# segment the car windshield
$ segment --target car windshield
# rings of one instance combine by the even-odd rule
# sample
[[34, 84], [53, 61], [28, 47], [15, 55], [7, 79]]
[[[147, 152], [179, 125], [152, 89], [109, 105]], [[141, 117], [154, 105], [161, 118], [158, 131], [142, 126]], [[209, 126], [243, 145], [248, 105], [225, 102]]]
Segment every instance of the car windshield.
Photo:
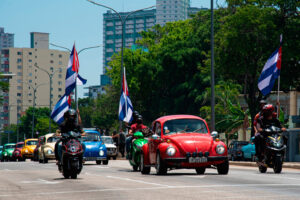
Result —
[[104, 137], [102, 138], [104, 143], [107, 144], [113, 144], [113, 139], [110, 137]]
[[17, 144], [16, 148], [17, 147], [18, 148], [22, 148], [24, 145], [22, 142], [21, 144]]
[[54, 143], [58, 141], [58, 138], [53, 137], [50, 137], [47, 139], [47, 143]]
[[86, 135], [81, 139], [84, 141], [101, 141], [100, 136], [96, 133], [86, 133]]
[[27, 145], [37, 145], [38, 143], [38, 141], [33, 141], [35, 140], [31, 141], [27, 141], [26, 144]]
[[194, 119], [177, 119], [175, 120], [170, 120], [164, 123], [164, 135], [168, 135], [182, 133], [190, 133], [194, 132], [199, 133], [209, 133], [205, 124], [202, 120]]
[[10, 149], [15, 148], [15, 145], [8, 145], [3, 148], [7, 149]]

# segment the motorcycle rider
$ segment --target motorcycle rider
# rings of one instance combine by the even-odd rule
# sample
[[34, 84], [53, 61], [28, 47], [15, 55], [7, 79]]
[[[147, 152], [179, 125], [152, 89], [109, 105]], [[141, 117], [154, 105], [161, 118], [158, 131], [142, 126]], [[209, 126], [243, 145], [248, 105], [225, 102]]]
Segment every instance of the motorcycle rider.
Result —
[[[70, 131], [73, 131], [82, 133], [83, 136], [84, 134], [84, 132], [81, 126], [81, 118], [79, 112], [79, 110], [78, 109], [76, 114], [76, 111], [74, 109], [70, 109], [64, 113], [64, 120], [60, 126], [59, 129], [56, 134], [59, 132], [62, 133], [66, 133]], [[57, 161], [57, 164], [60, 164], [61, 154], [62, 153], [61, 149], [61, 145], [58, 144], [61, 142], [61, 139], [60, 139], [56, 142], [55, 147], [55, 157]], [[78, 123], [76, 123], [76, 119], [78, 113]]]
[[260, 117], [261, 117], [263, 107], [268, 103], [264, 100], [262, 100], [258, 103], [261, 103], [259, 105], [260, 111], [255, 115], [253, 123], [255, 132], [255, 136], [258, 132], [256, 126], [257, 125], [257, 121], [259, 118]]
[[275, 126], [276, 127], [281, 128], [282, 131], [286, 131], [287, 130], [283, 127], [281, 125], [280, 121], [275, 117], [274, 116], [274, 106], [270, 104], [266, 104], [263, 108], [261, 112], [261, 116], [258, 118], [256, 126], [257, 131], [258, 131], [255, 137], [256, 156], [258, 157], [259, 162], [261, 162], [263, 158], [262, 152], [263, 153], [264, 153], [265, 143], [265, 129], [271, 126]]
[[131, 159], [131, 156], [130, 151], [131, 145], [133, 138], [134, 137], [132, 137], [134, 133], [143, 129], [147, 128], [148, 127], [143, 124], [143, 119], [141, 115], [138, 115], [136, 119], [136, 123], [132, 124], [130, 128], [129, 132], [127, 136], [128, 138], [126, 140], [126, 150], [128, 157], [128, 159]]

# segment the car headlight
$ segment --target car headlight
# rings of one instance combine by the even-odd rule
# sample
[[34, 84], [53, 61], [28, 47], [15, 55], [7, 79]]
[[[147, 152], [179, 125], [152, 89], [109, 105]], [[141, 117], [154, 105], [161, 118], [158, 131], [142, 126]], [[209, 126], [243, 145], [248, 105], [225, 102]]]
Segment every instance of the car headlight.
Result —
[[53, 151], [49, 149], [47, 152], [47, 154], [53, 154]]
[[166, 151], [166, 154], [169, 156], [174, 156], [176, 152], [176, 149], [174, 147], [170, 146], [169, 146]]
[[100, 150], [99, 153], [100, 156], [104, 156], [104, 151], [102, 150]]
[[7, 156], [7, 152], [5, 152], [4, 155]]
[[28, 150], [26, 148], [25, 152], [28, 153]]
[[222, 145], [217, 145], [216, 149], [216, 153], [222, 155], [220, 154], [224, 154], [225, 150], [225, 147]]

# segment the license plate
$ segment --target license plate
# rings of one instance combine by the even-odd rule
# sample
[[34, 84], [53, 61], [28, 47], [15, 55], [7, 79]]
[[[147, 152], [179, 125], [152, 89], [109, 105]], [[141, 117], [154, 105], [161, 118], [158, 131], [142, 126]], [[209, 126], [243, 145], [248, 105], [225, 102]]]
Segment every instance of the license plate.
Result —
[[207, 157], [190, 157], [189, 159], [189, 163], [203, 163], [207, 162]]

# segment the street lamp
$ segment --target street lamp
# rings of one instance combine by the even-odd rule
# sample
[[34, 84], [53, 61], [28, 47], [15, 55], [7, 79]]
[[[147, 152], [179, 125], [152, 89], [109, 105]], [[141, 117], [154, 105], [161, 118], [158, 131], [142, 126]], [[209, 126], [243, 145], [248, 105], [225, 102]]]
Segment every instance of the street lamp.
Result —
[[[92, 49], [94, 48], [98, 48], [102, 46], [103, 45], [96, 45], [98, 46], [93, 46], [84, 48], [78, 51], [77, 53], [78, 55], [82, 52], [86, 50]], [[50, 44], [50, 45], [60, 48], [64, 49], [70, 52], [70, 53], [73, 51], [68, 48], [63, 46], [62, 46], [51, 43]], [[78, 106], [77, 95], [77, 86], [76, 84], [75, 91], [75, 98], [76, 106], [76, 110], [78, 110]], [[78, 121], [78, 114], [77, 116], [77, 123]]]
[[40, 68], [35, 62], [35, 65], [34, 66], [39, 69], [45, 72], [49, 77], [50, 84], [49, 89], [50, 87], [49, 96], [49, 108], [50, 112], [49, 117], [49, 133], [51, 133], [51, 116], [52, 100], [52, 87], [53, 77], [57, 71], [60, 71], [60, 73], [62, 69], [66, 67], [61, 67], [57, 69], [51, 73], [48, 71], [42, 68]]
[[212, 131], [215, 131], [215, 88], [214, 90], [215, 85], [215, 81], [214, 66], [214, 24], [213, 22], [214, 18], [214, 14], [213, 7], [214, 9], [213, 0], [211, 0], [211, 127]]
[[33, 107], [32, 122], [32, 139], [34, 134], [34, 130], [35, 122], [34, 124], [35, 112], [35, 104], [36, 96], [36, 92], [39, 87], [43, 85], [45, 85], [48, 83], [42, 83], [38, 85], [37, 84], [34, 88], [31, 84], [27, 83], [26, 83], [29, 87], [33, 89], [33, 96], [34, 94], [33, 99]]

